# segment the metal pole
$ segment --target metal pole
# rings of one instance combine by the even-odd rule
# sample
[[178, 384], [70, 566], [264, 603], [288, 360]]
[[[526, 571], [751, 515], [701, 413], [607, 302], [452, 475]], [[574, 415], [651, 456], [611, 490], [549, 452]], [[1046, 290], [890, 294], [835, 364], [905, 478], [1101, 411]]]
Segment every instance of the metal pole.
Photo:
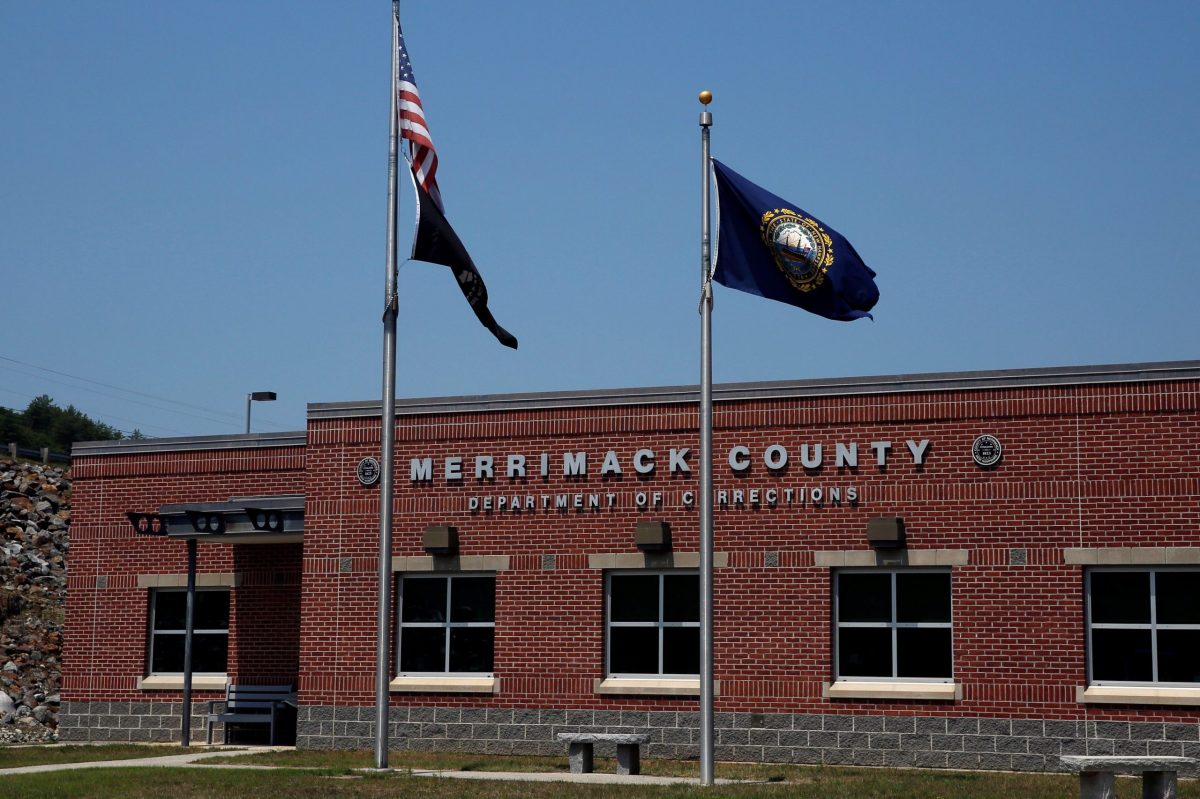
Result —
[[245, 433], [250, 434], [251, 416], [252, 394], [248, 393], [246, 401], [246, 416]]
[[188, 560], [187, 573], [183, 694], [181, 745], [185, 747], [190, 746], [190, 737], [192, 704], [194, 615], [196, 591], [197, 543], [196, 538], [188, 538], [187, 543], [187, 556]]
[[399, 0], [393, 0], [391, 106], [388, 172], [387, 235], [383, 357], [382, 439], [380, 490], [380, 527], [378, 560], [376, 668], [375, 768], [388, 769], [389, 650], [389, 625], [392, 570], [391, 563], [393, 521], [393, 478], [395, 423], [397, 285], [397, 226], [398, 96]]
[[711, 317], [712, 306], [710, 240], [710, 131], [712, 116], [706, 106], [712, 100], [710, 92], [702, 92], [700, 98], [706, 107], [699, 117], [702, 149], [702, 207], [701, 240], [702, 294], [700, 307], [701, 323], [700, 466], [700, 742], [700, 785], [714, 784], [713, 577], [713, 567], [712, 384]]

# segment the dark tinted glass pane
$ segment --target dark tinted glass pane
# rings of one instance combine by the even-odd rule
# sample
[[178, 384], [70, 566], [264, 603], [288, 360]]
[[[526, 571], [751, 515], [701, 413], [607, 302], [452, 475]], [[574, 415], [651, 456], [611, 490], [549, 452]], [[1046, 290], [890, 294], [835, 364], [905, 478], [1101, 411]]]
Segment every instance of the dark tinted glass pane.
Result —
[[611, 621], [657, 621], [659, 605], [659, 577], [655, 575], [613, 575], [610, 580]]
[[1156, 609], [1158, 624], [1200, 624], [1200, 573], [1186, 572], [1159, 572], [1155, 575]]
[[495, 577], [486, 577], [454, 578], [451, 582], [451, 622], [493, 622], [495, 615]]
[[1093, 650], [1092, 655], [1093, 679], [1097, 681], [1152, 681], [1151, 634], [1149, 630], [1128, 630], [1092, 629]]
[[864, 622], [869, 621], [891, 621], [891, 574], [842, 573], [838, 575], [838, 616], [840, 621]]
[[610, 631], [610, 648], [609, 663], [610, 673], [621, 674], [658, 674], [658, 627], [612, 627]]
[[892, 677], [891, 632], [889, 628], [840, 628], [839, 633], [838, 664], [838, 676], [873, 677]]
[[447, 580], [443, 578], [424, 579], [408, 578], [403, 581], [403, 611], [402, 620], [406, 622], [445, 622]]
[[663, 674], [697, 675], [699, 671], [699, 652], [700, 642], [698, 626], [685, 628], [663, 628]]
[[896, 575], [897, 585], [897, 622], [951, 622], [951, 594], [949, 573], [900, 573]]
[[450, 630], [450, 672], [491, 672], [493, 668], [494, 628], [454, 628]]
[[1158, 630], [1158, 678], [1160, 682], [1200, 682], [1200, 630]]
[[897, 676], [901, 678], [952, 678], [952, 659], [951, 630], [947, 628], [922, 629], [902, 628], [897, 630]]
[[1148, 572], [1119, 572], [1097, 571], [1091, 573], [1091, 622], [1096, 623], [1150, 623], [1150, 593]]
[[193, 672], [206, 672], [223, 673], [227, 671], [228, 634], [193, 634]]
[[196, 595], [196, 602], [194, 612], [194, 629], [215, 629], [228, 630], [229, 622], [230, 595], [228, 591], [199, 591]]
[[446, 668], [445, 659], [445, 641], [446, 633], [444, 628], [406, 628], [401, 630], [400, 651], [400, 672], [444, 672]]
[[154, 595], [155, 604], [154, 615], [154, 630], [183, 630], [185, 626], [186, 602], [186, 593], [174, 591], [156, 591]]
[[663, 598], [664, 621], [699, 622], [699, 575], [664, 575]]
[[183, 672], [184, 635], [176, 634], [158, 634], [153, 636], [152, 653], [150, 668], [152, 673]]

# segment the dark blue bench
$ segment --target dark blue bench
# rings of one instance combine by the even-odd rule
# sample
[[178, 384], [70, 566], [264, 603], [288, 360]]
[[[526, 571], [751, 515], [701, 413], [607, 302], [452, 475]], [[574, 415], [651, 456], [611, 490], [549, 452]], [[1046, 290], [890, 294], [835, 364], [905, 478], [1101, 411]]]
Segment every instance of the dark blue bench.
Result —
[[[287, 720], [294, 720], [296, 705], [296, 694], [291, 685], [228, 685], [225, 700], [210, 700], [207, 718], [207, 743], [212, 744], [214, 724], [220, 723], [224, 725], [223, 743], [228, 743], [230, 726], [246, 725], [269, 725], [269, 744], [274, 745], [279, 742], [283, 724]], [[225, 710], [217, 712], [216, 705], [223, 705]]]

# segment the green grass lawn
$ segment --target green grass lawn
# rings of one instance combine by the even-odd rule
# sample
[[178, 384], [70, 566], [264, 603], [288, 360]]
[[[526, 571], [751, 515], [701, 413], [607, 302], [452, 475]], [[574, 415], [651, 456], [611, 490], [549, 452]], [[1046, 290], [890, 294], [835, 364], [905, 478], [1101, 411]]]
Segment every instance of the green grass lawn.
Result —
[[[717, 777], [749, 782], [705, 788], [693, 785], [653, 786], [474, 781], [413, 776], [407, 770], [567, 772], [566, 757], [498, 757], [443, 753], [392, 752], [388, 761], [396, 772], [384, 775], [354, 773], [352, 769], [372, 766], [371, 752], [288, 751], [241, 756], [227, 755], [203, 762], [279, 766], [277, 771], [204, 768], [133, 768], [95, 769], [0, 777], [0, 794], [6, 799], [83, 798], [143, 799], [252, 796], [256, 799], [307, 799], [311, 797], [411, 797], [437, 799], [468, 796], [483, 799], [599, 798], [632, 799], [778, 797], [785, 799], [1074, 799], [1078, 794], [1077, 777], [1064, 775], [881, 769], [733, 763], [717, 763]], [[133, 745], [10, 747], [0, 749], [0, 768], [39, 763], [142, 757], [183, 753], [180, 747]], [[694, 761], [643, 760], [643, 773], [695, 777], [699, 768]], [[1137, 779], [1118, 780], [1119, 799], [1137, 799], [1142, 793]], [[1179, 799], [1200, 799], [1200, 781], [1181, 781]], [[596, 771], [615, 771], [614, 762], [597, 758]]]
[[[446, 799], [469, 796], [473, 799], [641, 799], [775, 797], [782, 799], [1040, 799], [1072, 799], [1079, 794], [1075, 778], [1058, 775], [1030, 775], [843, 768], [810, 768], [807, 780], [704, 788], [696, 786], [634, 786], [549, 783], [467, 781], [410, 776], [405, 774], [371, 775], [290, 770], [158, 769], [101, 769], [0, 777], [0, 788], [7, 799], [107, 797], [114, 799], [191, 799], [252, 796], [256, 799], [317, 799], [321, 797], [413, 797], [417, 799]], [[1119, 799], [1137, 799], [1141, 787], [1136, 780], [1120, 780]], [[1181, 783], [1180, 798], [1193, 799], [1200, 796], [1196, 782]]]

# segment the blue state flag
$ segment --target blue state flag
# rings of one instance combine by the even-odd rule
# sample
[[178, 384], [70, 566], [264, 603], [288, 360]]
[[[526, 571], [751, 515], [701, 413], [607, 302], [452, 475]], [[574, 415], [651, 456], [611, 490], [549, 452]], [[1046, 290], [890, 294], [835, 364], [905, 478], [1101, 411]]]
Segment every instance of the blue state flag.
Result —
[[790, 304], [830, 319], [845, 321], [868, 317], [880, 294], [874, 282], [875, 272], [867, 266], [851, 244], [837, 232], [802, 209], [759, 187], [713, 158], [718, 198], [718, 253], [713, 279], [724, 286]]

